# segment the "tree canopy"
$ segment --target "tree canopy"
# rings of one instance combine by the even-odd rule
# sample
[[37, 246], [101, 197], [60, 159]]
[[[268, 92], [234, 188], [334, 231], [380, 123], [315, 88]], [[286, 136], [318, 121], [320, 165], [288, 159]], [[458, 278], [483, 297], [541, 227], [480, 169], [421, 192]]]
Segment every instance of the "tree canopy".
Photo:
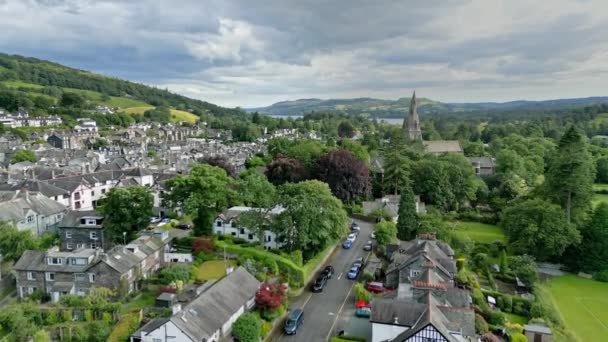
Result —
[[397, 237], [401, 240], [411, 240], [416, 237], [420, 222], [416, 210], [416, 206], [414, 194], [408, 183], [405, 183], [402, 187], [398, 213], [397, 230]]
[[18, 150], [13, 156], [10, 163], [14, 164], [19, 162], [28, 161], [34, 163], [38, 160], [36, 155], [34, 151], [28, 150]]
[[123, 233], [127, 233], [126, 238], [129, 240], [135, 237], [135, 233], [139, 230], [148, 226], [150, 218], [153, 214], [153, 196], [147, 188], [142, 186], [131, 186], [127, 187], [115, 187], [110, 190], [100, 204], [99, 210], [104, 216], [104, 231], [105, 237], [115, 242], [119, 243], [123, 243]]
[[315, 179], [316, 178], [328, 184], [331, 189], [333, 194], [344, 202], [350, 203], [356, 200], [366, 199], [371, 193], [371, 179], [368, 167], [363, 161], [357, 159], [350, 151], [340, 149], [331, 151], [322, 156], [318, 159], [314, 168]]

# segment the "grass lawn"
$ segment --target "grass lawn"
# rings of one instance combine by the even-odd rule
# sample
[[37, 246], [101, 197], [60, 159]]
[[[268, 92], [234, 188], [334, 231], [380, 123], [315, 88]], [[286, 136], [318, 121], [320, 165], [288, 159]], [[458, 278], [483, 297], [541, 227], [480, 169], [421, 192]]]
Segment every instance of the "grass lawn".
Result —
[[608, 194], [596, 194], [598, 193], [594, 194], [592, 201], [592, 204], [594, 207], [598, 205], [602, 202], [608, 202]]
[[[212, 279], [218, 279], [223, 277], [226, 273], [224, 262], [223, 260], [214, 260], [212, 261], [207, 261], [202, 264], [194, 270], [196, 279], [200, 281], [206, 281]], [[236, 266], [236, 263], [230, 259], [229, 264]]]
[[608, 190], [608, 184], [595, 183], [594, 185], [593, 183], [593, 190], [595, 191]]
[[152, 307], [155, 302], [155, 296], [153, 292], [149, 291], [144, 291], [129, 302], [125, 304], [121, 310], [123, 313], [134, 312], [142, 309], [146, 307]]
[[504, 314], [511, 323], [516, 323], [522, 325], [523, 325], [527, 324], [528, 320], [526, 317], [514, 314], [508, 313], [504, 313]]
[[461, 237], [467, 236], [475, 242], [480, 243], [490, 243], [498, 240], [506, 243], [507, 239], [506, 236], [501, 228], [495, 225], [485, 224], [477, 222], [457, 221], [455, 224], [455, 228], [454, 233]]
[[575, 334], [580, 341], [604, 341], [608, 335], [608, 310], [605, 309], [608, 305], [608, 283], [599, 282], [578, 277], [574, 275], [567, 275], [555, 278], [548, 282], [546, 286], [558, 307], [568, 329]]
[[[171, 117], [170, 122], [177, 122], [181, 121], [191, 123], [195, 123], [199, 118], [197, 115], [184, 111], [173, 109], [171, 109]], [[142, 114], [146, 111], [155, 108], [152, 106], [142, 105], [140, 106], [136, 106], [124, 109], [125, 112], [129, 114]]]
[[7, 87], [12, 88], [18, 88], [22, 87], [29, 88], [43, 88], [43, 86], [35, 84], [24, 82], [22, 81], [12, 80], [10, 81], [5, 81], [1, 82]]

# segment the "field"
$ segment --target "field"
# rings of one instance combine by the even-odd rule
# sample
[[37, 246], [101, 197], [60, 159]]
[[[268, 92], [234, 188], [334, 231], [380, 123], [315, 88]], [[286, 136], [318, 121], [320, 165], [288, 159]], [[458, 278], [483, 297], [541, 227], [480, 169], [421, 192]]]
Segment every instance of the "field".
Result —
[[593, 198], [592, 203], [594, 207], [598, 205], [602, 202], [608, 202], [608, 194], [599, 194], [595, 193]]
[[454, 233], [458, 236], [462, 237], [467, 236], [475, 242], [480, 243], [490, 243], [496, 241], [501, 241], [506, 242], [507, 240], [506, 236], [501, 228], [495, 225], [485, 224], [476, 222], [460, 221], [455, 222], [455, 228]]
[[[173, 109], [171, 109], [171, 122], [179, 122], [181, 121], [190, 123], [194, 123], [200, 118], [194, 114], [184, 111]], [[135, 106], [137, 107], [126, 108], [123, 110], [127, 113], [132, 114], [143, 114], [144, 112], [153, 108], [155, 108], [151, 106]]]
[[[222, 260], [215, 260], [213, 261], [207, 261], [203, 263], [197, 268], [195, 268], [195, 278], [200, 281], [206, 281], [212, 279], [219, 279], [226, 275], [225, 265]], [[228, 262], [234, 266], [236, 265], [232, 260]]]
[[568, 329], [575, 334], [580, 341], [605, 341], [608, 334], [608, 310], [606, 310], [608, 303], [608, 297], [605, 296], [608, 292], [608, 283], [604, 283], [581, 278], [573, 275], [567, 275], [550, 280], [547, 287], [562, 315]]

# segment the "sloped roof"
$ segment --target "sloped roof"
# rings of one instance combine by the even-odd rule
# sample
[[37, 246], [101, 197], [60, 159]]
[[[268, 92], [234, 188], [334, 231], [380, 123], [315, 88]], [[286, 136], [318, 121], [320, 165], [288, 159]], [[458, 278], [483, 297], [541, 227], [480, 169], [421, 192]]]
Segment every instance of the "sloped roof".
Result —
[[260, 282], [243, 267], [240, 267], [217, 282], [170, 319], [174, 324], [194, 341], [200, 341], [208, 338], [223, 326], [233, 314], [249, 300], [254, 297], [260, 286]]
[[22, 181], [17, 184], [0, 184], [0, 190], [4, 190], [15, 191], [22, 189], [26, 189], [31, 192], [39, 192], [45, 196], [50, 197], [61, 196], [65, 194], [70, 194], [67, 190], [57, 187], [46, 182], [28, 179]]
[[437, 141], [423, 141], [423, 144], [427, 153], [462, 153], [463, 151], [462, 147], [459, 141], [435, 140]]
[[93, 217], [99, 219], [103, 219], [103, 215], [93, 210], [88, 211], [69, 211], [64, 217], [62, 221], [58, 227], [73, 228], [102, 228], [102, 225], [84, 225], [80, 222], [82, 218], [89, 217]]
[[65, 206], [41, 194], [29, 194], [26, 192], [19, 192], [14, 195], [12, 199], [0, 203], [0, 220], [17, 221], [24, 219], [27, 212], [30, 209], [40, 215], [48, 216], [60, 213], [66, 210]]
[[109, 266], [114, 269], [121, 274], [125, 273], [137, 266], [141, 260], [139, 257], [129, 251], [125, 250], [122, 246], [116, 246], [105, 255], [101, 258], [100, 262], [106, 263]]

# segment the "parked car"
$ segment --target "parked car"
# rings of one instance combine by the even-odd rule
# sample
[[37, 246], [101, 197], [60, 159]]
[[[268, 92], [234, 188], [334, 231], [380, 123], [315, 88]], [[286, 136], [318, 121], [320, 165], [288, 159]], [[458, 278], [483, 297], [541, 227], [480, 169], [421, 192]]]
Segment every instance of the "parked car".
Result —
[[347, 240], [350, 240], [351, 242], [351, 243], [355, 241], [357, 236], [357, 234], [353, 233], [352, 233], [348, 235]]
[[384, 285], [380, 282], [369, 282], [367, 285], [367, 290], [373, 293], [383, 293], [387, 291], [387, 290]]
[[322, 275], [320, 275], [316, 280], [313, 285], [312, 288], [312, 292], [322, 292], [324, 287], [326, 284], [328, 279], [326, 276]]
[[371, 251], [373, 247], [372, 242], [373, 241], [370, 241], [366, 242], [366, 243], [363, 248], [364, 251]]
[[330, 280], [334, 273], [334, 269], [333, 266], [329, 265], [325, 267], [321, 274], [325, 276]]
[[371, 317], [371, 309], [367, 307], [362, 307], [355, 310], [355, 316], [360, 317], [367, 318]]
[[359, 273], [360, 269], [360, 267], [352, 266], [347, 275], [347, 278], [352, 280], [356, 279]]
[[293, 335], [297, 333], [297, 330], [299, 326], [303, 323], [303, 318], [304, 314], [303, 310], [298, 308], [291, 312], [288, 317], [285, 323], [284, 328], [284, 332], [289, 335]]
[[182, 224], [178, 224], [176, 227], [180, 229], [185, 229], [183, 230], [191, 229], [193, 225], [188, 223], [180, 223]]
[[351, 224], [351, 230], [354, 231], [360, 231], [360, 227], [357, 223], [353, 221]]
[[376, 237], [375, 231], [372, 231], [370, 235], [371, 240], [372, 239], [375, 239]]
[[159, 217], [151, 217], [150, 219], [150, 223], [153, 224], [161, 222], [161, 218]]
[[166, 223], [164, 224], [171, 222], [171, 219], [169, 218], [165, 218], [161, 220], [161, 223]]
[[364, 262], [364, 257], [360, 257], [358, 258], [354, 261], [352, 265], [353, 267], [357, 267], [359, 268], [363, 266]]
[[343, 242], [342, 247], [345, 249], [350, 249], [352, 245], [352, 241], [347, 239]]

